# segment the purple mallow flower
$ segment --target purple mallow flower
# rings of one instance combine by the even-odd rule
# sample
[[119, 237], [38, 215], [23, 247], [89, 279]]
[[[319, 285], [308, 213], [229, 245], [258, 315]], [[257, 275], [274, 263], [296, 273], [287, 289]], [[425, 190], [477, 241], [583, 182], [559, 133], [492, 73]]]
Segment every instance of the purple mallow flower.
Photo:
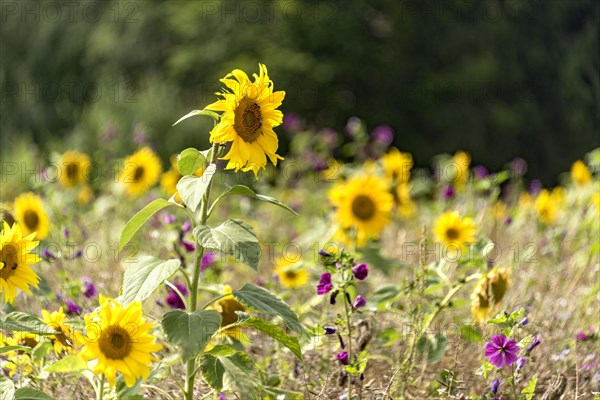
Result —
[[328, 273], [325, 273], [321, 274], [317, 287], [317, 294], [319, 295], [323, 295], [329, 292], [333, 287], [331, 281], [331, 274], [327, 272]]
[[339, 293], [339, 291], [337, 290], [333, 292], [332, 292], [330, 296], [330, 303], [331, 305], [335, 305], [336, 303], [336, 298]]
[[57, 259], [56, 258], [56, 256], [47, 249], [45, 247], [42, 252], [42, 258], [49, 261]]
[[455, 191], [453, 186], [452, 185], [448, 185], [443, 189], [442, 193], [442, 197], [446, 200], [448, 200], [454, 197], [455, 195]]
[[366, 304], [367, 303], [365, 298], [361, 295], [357, 295], [353, 303], [353, 307], [356, 308], [364, 307]]
[[181, 228], [183, 232], [189, 232], [191, 229], [191, 224], [189, 220], [185, 220], [183, 224], [182, 223], [182, 228]]
[[208, 268], [216, 261], [217, 257], [215, 253], [211, 252], [206, 252], [203, 256], [201, 263], [201, 271], [203, 271]]
[[539, 338], [535, 337], [529, 345], [527, 349], [528, 354], [530, 352], [541, 343], [541, 340]]
[[186, 251], [191, 252], [195, 251], [195, 244], [182, 239], [181, 242], [182, 246], [184, 247]]
[[97, 296], [97, 291], [92, 281], [89, 277], [82, 277], [81, 280], [82, 286], [82, 290], [85, 297], [89, 299], [93, 298]]
[[331, 335], [335, 334], [336, 330], [336, 328], [331, 326], [324, 326], [324, 329], [325, 335]]
[[[172, 308], [179, 309], [185, 309], [185, 305], [183, 301], [177, 292], [170, 287], [170, 292], [166, 299], [166, 303]], [[189, 292], [186, 286], [178, 283], [174, 283], [176, 287], [183, 296], [188, 296]]]
[[172, 223], [176, 222], [176, 216], [172, 214], [164, 214], [163, 216], [163, 220], [165, 224], [172, 224]]
[[78, 305], [72, 300], [71, 299], [67, 299], [65, 302], [66, 307], [67, 309], [67, 313], [70, 314], [79, 314], [82, 312], [82, 308]]
[[364, 264], [359, 264], [353, 267], [352, 270], [353, 273], [357, 280], [364, 280], [368, 275], [369, 270], [367, 265], [363, 263]]
[[371, 134], [373, 139], [378, 142], [385, 146], [389, 146], [392, 142], [394, 138], [394, 132], [392, 128], [387, 125], [380, 125], [375, 127]]
[[337, 354], [337, 358], [340, 362], [340, 363], [344, 365], [348, 365], [349, 363], [349, 355], [347, 351], [342, 351]]
[[527, 317], [525, 317], [520, 323], [521, 326], [523, 326], [527, 325], [529, 321]]
[[500, 384], [500, 383], [499, 379], [495, 379], [492, 383], [491, 386], [490, 391], [493, 395], [497, 394]]
[[517, 345], [514, 339], [507, 339], [505, 335], [493, 335], [490, 342], [486, 343], [485, 350], [485, 356], [491, 364], [499, 368], [512, 365], [517, 359], [517, 355], [519, 350]]
[[477, 165], [474, 169], [474, 173], [476, 178], [480, 180], [484, 179], [484, 178], [488, 177], [489, 173], [486, 167], [482, 165]]
[[593, 328], [589, 328], [587, 332], [587, 333], [582, 331], [577, 334], [576, 336], [576, 340], [579, 341], [584, 341], [589, 339], [594, 335], [594, 331]]
[[524, 357], [519, 357], [516, 363], [517, 367], [517, 370], [521, 371], [520, 370], [522, 369], [526, 362], [526, 358]]

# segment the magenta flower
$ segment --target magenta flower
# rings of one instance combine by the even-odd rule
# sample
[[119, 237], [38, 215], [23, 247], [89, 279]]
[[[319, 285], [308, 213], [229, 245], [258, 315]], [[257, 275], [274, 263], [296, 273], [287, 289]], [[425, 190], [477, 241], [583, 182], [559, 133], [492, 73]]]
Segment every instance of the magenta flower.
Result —
[[342, 351], [337, 354], [337, 358], [340, 362], [340, 363], [344, 365], [348, 365], [349, 363], [349, 355], [347, 351]]
[[82, 286], [82, 290], [85, 297], [89, 299], [93, 298], [97, 296], [97, 291], [92, 281], [89, 277], [82, 277], [81, 280]]
[[490, 342], [486, 343], [485, 350], [485, 356], [491, 364], [499, 368], [512, 365], [516, 361], [518, 357], [517, 355], [519, 350], [515, 340], [513, 339], [507, 339], [505, 335], [493, 335]]
[[[177, 309], [185, 309], [185, 305], [183, 301], [176, 291], [170, 288], [170, 292], [166, 299], [166, 303], [172, 308]], [[189, 292], [186, 286], [178, 283], [174, 283], [176, 287], [183, 296], [188, 296]]]
[[361, 295], [357, 295], [353, 303], [353, 307], [356, 308], [364, 307], [365, 306], [367, 302], [365, 298]]
[[520, 371], [522, 369], [526, 362], [526, 358], [524, 357], [519, 357], [517, 361], [517, 370]]
[[442, 197], [446, 200], [452, 199], [455, 195], [456, 194], [453, 186], [451, 185], [449, 185], [445, 187], [442, 192]]
[[195, 251], [195, 245], [194, 243], [183, 240], [181, 240], [182, 247], [183, 246], [186, 250], [187, 252], [191, 252]]
[[182, 228], [181, 228], [183, 232], [187, 232], [191, 230], [191, 222], [189, 220], [185, 220], [183, 224], [182, 223]]
[[176, 220], [176, 216], [172, 214], [164, 214], [163, 217], [163, 222], [166, 224], [171, 224], [175, 222]]
[[65, 301], [65, 304], [67, 308], [67, 314], [79, 314], [82, 312], [82, 308], [73, 301], [74, 300], [69, 299]]
[[357, 280], [364, 280], [368, 275], [369, 269], [368, 271], [368, 266], [365, 264], [358, 264], [352, 268], [352, 271]]
[[328, 273], [325, 273], [321, 274], [317, 287], [317, 294], [319, 295], [323, 295], [329, 292], [333, 287], [332, 283], [331, 282], [331, 274], [327, 272]]
[[201, 271], [203, 271], [208, 268], [216, 261], [217, 257], [215, 253], [211, 252], [206, 252], [203, 256], [201, 263]]

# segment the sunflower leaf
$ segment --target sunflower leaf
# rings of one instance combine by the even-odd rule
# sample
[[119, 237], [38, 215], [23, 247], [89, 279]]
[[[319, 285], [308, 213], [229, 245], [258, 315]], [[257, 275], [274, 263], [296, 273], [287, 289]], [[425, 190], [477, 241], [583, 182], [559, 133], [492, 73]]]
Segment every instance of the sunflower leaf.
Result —
[[221, 322], [221, 315], [215, 311], [209, 310], [202, 310], [196, 311], [191, 314], [181, 310], [173, 310], [166, 313], [163, 317], [161, 324], [169, 342], [181, 348], [183, 361], [186, 362], [194, 358], [203, 350], [210, 340], [215, 332], [219, 329]]
[[194, 212], [195, 212], [203, 197], [209, 185], [212, 178], [216, 171], [216, 164], [209, 164], [204, 172], [202, 176], [198, 177], [193, 175], [184, 175], [179, 181], [176, 186], [177, 190], [187, 207], [188, 207]]
[[14, 398], [15, 389], [14, 384], [9, 378], [4, 375], [0, 375], [0, 400], [9, 400]]
[[245, 398], [256, 399], [260, 398], [259, 394], [260, 378], [257, 368], [250, 356], [244, 352], [235, 350], [230, 347], [222, 345], [218, 345], [204, 354], [201, 359], [201, 364], [202, 376], [211, 387], [217, 391], [221, 391], [225, 389], [237, 389], [244, 392]]
[[44, 370], [50, 373], [67, 373], [79, 371], [88, 368], [87, 362], [82, 358], [76, 355], [69, 355], [64, 357], [58, 361], [52, 364], [45, 367]]
[[122, 294], [119, 299], [124, 306], [134, 301], [142, 301], [148, 298], [162, 283], [176, 272], [182, 262], [178, 259], [173, 259], [166, 261], [149, 256], [145, 256], [140, 258], [138, 262], [127, 267], [124, 276], [122, 290]]
[[273, 293], [263, 288], [250, 284], [245, 284], [241, 289], [232, 291], [233, 296], [241, 303], [249, 307], [266, 313], [279, 315], [290, 328], [299, 333], [306, 334], [306, 331], [300, 323], [296, 314], [291, 310], [289, 306]]
[[59, 333], [51, 327], [44, 323], [35, 315], [27, 313], [15, 311], [8, 314], [4, 321], [0, 322], [0, 329], [7, 331], [27, 332], [42, 335], [51, 335]]
[[205, 225], [197, 226], [194, 230], [194, 235], [198, 244], [208, 249], [217, 250], [229, 255], [233, 255], [236, 260], [246, 264], [257, 271], [260, 257], [260, 245], [257, 237], [252, 227], [243, 221], [239, 220], [228, 220], [213, 229]]
[[182, 175], [189, 175], [194, 174], [197, 170], [203, 166], [206, 161], [206, 157], [198, 150], [194, 148], [187, 148], [180, 153], [177, 158], [177, 164], [179, 171]]
[[18, 388], [14, 393], [14, 400], [52, 400], [52, 397], [40, 391], [30, 388]]
[[154, 200], [137, 213], [128, 221], [123, 230], [120, 237], [118, 250], [119, 252], [127, 245], [134, 235], [149, 218], [157, 212], [166, 207], [174, 205], [174, 203], [160, 198]]
[[174, 126], [183, 121], [191, 117], [199, 115], [204, 115], [209, 116], [215, 120], [217, 123], [220, 117], [217, 113], [207, 110], [193, 110], [175, 122], [172, 126]]
[[294, 214], [298, 215], [298, 213], [288, 206], [280, 201], [274, 198], [267, 196], [255, 193], [252, 189], [244, 185], [236, 185], [229, 188], [220, 195], [215, 202], [215, 204], [220, 200], [228, 195], [232, 195], [236, 194], [267, 202], [277, 206], [286, 210]]
[[255, 317], [250, 317], [242, 322], [240, 326], [246, 326], [251, 327], [265, 334], [274, 339], [287, 348], [302, 362], [302, 357], [301, 348], [297, 338], [289, 335], [277, 326], [271, 323]]

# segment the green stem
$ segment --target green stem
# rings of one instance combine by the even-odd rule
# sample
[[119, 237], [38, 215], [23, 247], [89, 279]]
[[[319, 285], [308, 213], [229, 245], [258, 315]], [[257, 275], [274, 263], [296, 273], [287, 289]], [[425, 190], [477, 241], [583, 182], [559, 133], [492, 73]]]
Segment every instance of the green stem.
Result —
[[105, 379], [103, 374], [101, 374], [98, 388], [97, 397], [98, 400], [103, 400], [104, 394], [104, 385]]
[[[348, 332], [348, 360], [352, 363], [352, 335], [351, 322], [348, 304], [348, 293], [344, 285], [343, 292], [344, 299], [343, 299], [346, 317], [346, 320]], [[349, 375], [347, 375], [348, 400], [352, 400], [351, 389], [351, 380]]]
[[203, 306], [202, 305], [202, 309], [206, 309], [208, 307], [212, 304], [216, 302], [221, 299], [231, 295], [230, 293], [226, 293], [212, 299]]
[[[201, 246], [197, 244], [195, 254], [195, 258], [192, 282], [190, 293], [189, 312], [192, 313], [197, 310], [198, 290], [201, 268], [201, 263], [205, 249]], [[186, 363], [186, 375], [185, 396], [185, 400], [193, 400], [194, 396], [194, 384], [196, 372], [195, 366], [196, 362], [196, 358], [193, 358]], [[212, 183], [212, 178], [209, 183], [201, 203], [200, 216], [200, 225], [205, 225], [207, 218], [207, 209]], [[215, 163], [217, 158], [219, 145], [217, 143], [213, 143], [211, 157], [208, 165]]]

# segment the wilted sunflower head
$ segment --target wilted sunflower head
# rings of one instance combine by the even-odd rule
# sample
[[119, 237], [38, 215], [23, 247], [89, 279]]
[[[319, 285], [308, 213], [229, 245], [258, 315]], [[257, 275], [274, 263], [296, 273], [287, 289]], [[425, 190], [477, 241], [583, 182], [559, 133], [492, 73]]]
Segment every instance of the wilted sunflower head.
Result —
[[491, 309], [501, 302], [505, 295], [510, 285], [510, 270], [503, 268], [494, 268], [481, 278], [476, 285], [471, 296], [472, 313], [476, 321], [483, 321], [488, 318]]
[[[232, 290], [231, 286], [226, 285], [222, 294], [229, 294], [220, 300], [216, 304], [213, 308], [216, 311], [221, 315], [221, 329], [229, 325], [236, 323], [240, 318], [236, 312], [242, 312], [246, 313], [247, 311], [246, 307], [235, 299], [233, 295], [230, 294]], [[233, 327], [224, 330], [221, 334], [234, 338], [243, 342], [247, 339], [239, 327]]]

